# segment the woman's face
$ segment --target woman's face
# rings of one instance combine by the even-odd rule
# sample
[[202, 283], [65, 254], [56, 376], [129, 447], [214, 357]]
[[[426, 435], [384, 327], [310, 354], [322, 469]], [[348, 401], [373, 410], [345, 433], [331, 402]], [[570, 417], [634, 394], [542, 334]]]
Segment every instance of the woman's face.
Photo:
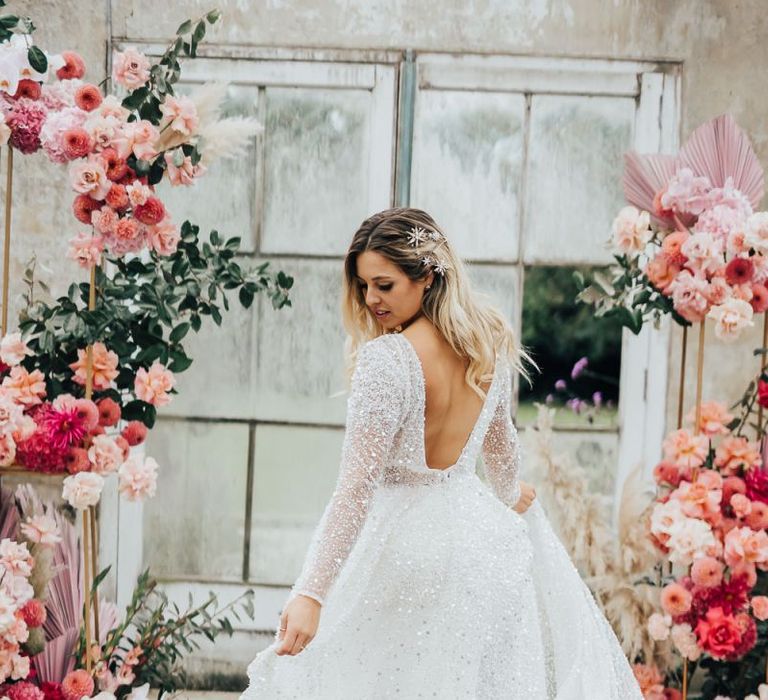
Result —
[[432, 272], [424, 280], [414, 281], [402, 272], [399, 267], [377, 252], [367, 251], [357, 256], [357, 277], [368, 309], [384, 329], [389, 330], [407, 321], [420, 310], [425, 285], [431, 282]]

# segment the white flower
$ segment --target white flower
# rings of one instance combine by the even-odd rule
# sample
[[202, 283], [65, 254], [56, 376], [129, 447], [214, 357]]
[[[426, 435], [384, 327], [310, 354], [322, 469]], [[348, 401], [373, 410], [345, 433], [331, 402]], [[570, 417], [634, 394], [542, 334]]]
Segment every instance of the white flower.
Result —
[[37, 514], [32, 516], [27, 517], [26, 522], [21, 524], [20, 528], [23, 535], [31, 542], [43, 545], [53, 545], [61, 541], [58, 525], [52, 516], [45, 514]]
[[669, 539], [665, 545], [670, 549], [669, 559], [673, 562], [688, 565], [692, 563], [694, 559], [707, 555], [710, 549], [717, 546], [717, 541], [708, 523], [696, 518], [684, 518], [672, 527]]
[[737, 339], [745, 327], [754, 325], [752, 318], [754, 313], [751, 304], [741, 299], [731, 297], [722, 304], [712, 307], [707, 316], [715, 321], [715, 335], [720, 339], [726, 342], [731, 342]]
[[612, 229], [615, 246], [626, 254], [635, 255], [642, 252], [653, 235], [650, 225], [650, 214], [646, 211], [640, 211], [632, 205], [622, 208], [613, 222]]
[[763, 255], [768, 255], [768, 212], [762, 211], [753, 214], [747, 221], [745, 236], [745, 241], [747, 245], [755, 249], [756, 252]]
[[657, 641], [662, 641], [669, 638], [672, 619], [669, 614], [665, 615], [658, 613], [653, 613], [649, 618], [647, 626], [651, 638]]
[[136, 687], [131, 694], [127, 696], [126, 700], [147, 700], [149, 695], [150, 688], [149, 683], [147, 683], [139, 687]]
[[723, 247], [721, 240], [715, 237], [710, 232], [700, 231], [693, 234], [686, 239], [681, 246], [680, 250], [688, 259], [688, 264], [695, 269], [704, 272], [710, 271], [713, 272], [724, 265], [722, 257]]
[[13, 332], [4, 336], [0, 342], [0, 359], [6, 364], [13, 366], [17, 365], [27, 356], [34, 355], [33, 351], [27, 346], [26, 342], [22, 340], [20, 332]]
[[671, 630], [671, 636], [673, 643], [682, 656], [691, 660], [697, 660], [701, 654], [701, 649], [697, 646], [696, 636], [690, 624], [684, 623], [685, 624], [674, 625]]
[[158, 465], [154, 458], [148, 456], [143, 463], [137, 455], [131, 455], [122, 465], [119, 470], [119, 490], [129, 501], [135, 501], [154, 496], [156, 492], [157, 475]]
[[64, 479], [63, 486], [63, 498], [76, 509], [83, 510], [98, 503], [103, 489], [104, 483], [103, 477], [96, 473], [83, 471]]
[[658, 536], [659, 534], [670, 535], [672, 531], [678, 523], [687, 517], [682, 509], [682, 505], [679, 499], [671, 499], [665, 503], [660, 503], [655, 506], [652, 512], [651, 519], [651, 532]]

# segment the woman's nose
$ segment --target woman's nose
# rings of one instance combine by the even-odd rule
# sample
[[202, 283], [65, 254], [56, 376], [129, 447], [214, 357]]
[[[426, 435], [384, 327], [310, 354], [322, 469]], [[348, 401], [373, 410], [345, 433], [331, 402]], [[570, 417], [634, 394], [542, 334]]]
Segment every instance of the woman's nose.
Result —
[[378, 295], [376, 295], [374, 291], [368, 291], [366, 297], [366, 303], [370, 306], [372, 306], [379, 301]]

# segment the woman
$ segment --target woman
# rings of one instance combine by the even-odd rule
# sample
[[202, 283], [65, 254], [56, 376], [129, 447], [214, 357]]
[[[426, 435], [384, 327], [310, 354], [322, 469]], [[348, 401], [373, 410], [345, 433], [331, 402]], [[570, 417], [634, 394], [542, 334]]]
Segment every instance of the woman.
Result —
[[[248, 669], [250, 683], [241, 700], [292, 698], [319, 700], [398, 698], [568, 700], [639, 700], [643, 697], [617, 640], [547, 522], [533, 488], [519, 481], [520, 455], [516, 430], [510, 418], [513, 372], [521, 372], [524, 356], [503, 316], [473, 292], [462, 263], [432, 218], [419, 209], [399, 208], [381, 212], [365, 220], [354, 237], [345, 260], [343, 312], [355, 360], [340, 470], [335, 490], [314, 533], [302, 571], [283, 610], [275, 643], [258, 654]], [[482, 458], [489, 487], [474, 473], [478, 456]]]

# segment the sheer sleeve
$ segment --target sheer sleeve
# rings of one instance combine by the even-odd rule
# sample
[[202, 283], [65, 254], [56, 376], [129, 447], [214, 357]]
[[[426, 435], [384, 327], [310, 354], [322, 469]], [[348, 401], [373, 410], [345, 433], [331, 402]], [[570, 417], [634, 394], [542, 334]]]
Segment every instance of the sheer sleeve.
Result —
[[520, 447], [517, 431], [511, 419], [512, 378], [510, 364], [505, 362], [499, 366], [499, 371], [503, 372], [500, 378], [502, 383], [498, 402], [486, 433], [482, 447], [482, 454], [486, 477], [496, 497], [511, 508], [516, 505], [520, 497], [519, 471], [520, 467]]
[[405, 375], [393, 352], [379, 337], [364, 344], [359, 350], [347, 403], [346, 429], [342, 448], [340, 469], [334, 491], [314, 532], [301, 573], [292, 588], [290, 598], [300, 594], [311, 597], [322, 604], [355, 543], [366, 519], [373, 494], [381, 479], [393, 444], [393, 440], [402, 421], [406, 394]]

